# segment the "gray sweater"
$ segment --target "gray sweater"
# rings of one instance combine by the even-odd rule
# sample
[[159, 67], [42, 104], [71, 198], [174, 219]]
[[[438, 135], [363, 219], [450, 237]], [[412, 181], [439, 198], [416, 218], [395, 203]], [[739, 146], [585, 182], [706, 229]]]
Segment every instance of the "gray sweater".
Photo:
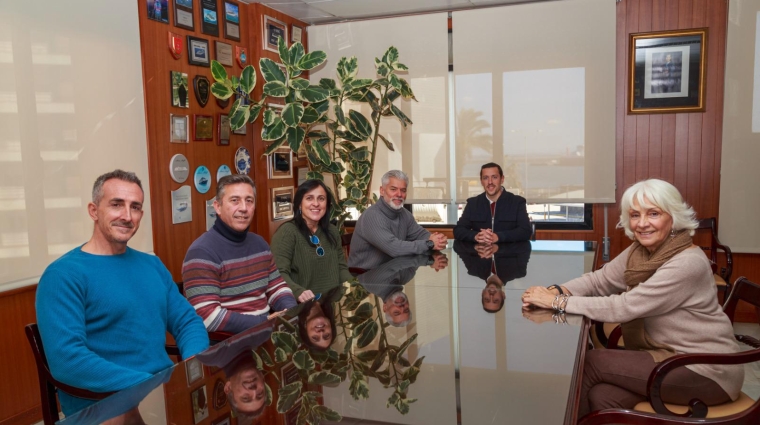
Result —
[[399, 256], [421, 254], [428, 251], [426, 243], [431, 234], [419, 225], [409, 211], [403, 208], [396, 210], [390, 207], [381, 196], [378, 202], [364, 211], [357, 222], [351, 242], [348, 263], [349, 267], [361, 268], [368, 270]]
[[[627, 293], [624, 277], [630, 247], [601, 269], [570, 281], [563, 285], [575, 296], [569, 298], [566, 308], [567, 313], [582, 314], [597, 321], [623, 323], [643, 317], [646, 331], [654, 341], [666, 344], [674, 349], [677, 354], [692, 353], [732, 353], [741, 351], [733, 336], [733, 326], [718, 304], [714, 279], [708, 259], [699, 247], [693, 246], [676, 255], [660, 267], [651, 277]], [[743, 384], [744, 372], [743, 365], [689, 365], [689, 369], [718, 383], [734, 401], [737, 397]]]

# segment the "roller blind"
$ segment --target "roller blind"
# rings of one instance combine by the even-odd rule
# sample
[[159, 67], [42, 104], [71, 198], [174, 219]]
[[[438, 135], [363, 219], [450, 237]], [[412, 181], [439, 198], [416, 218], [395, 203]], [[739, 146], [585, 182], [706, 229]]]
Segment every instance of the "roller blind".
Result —
[[[413, 125], [403, 128], [394, 117], [382, 118], [381, 133], [393, 143], [395, 151], [391, 152], [381, 143], [378, 151], [372, 183], [372, 190], [378, 194], [381, 176], [390, 169], [400, 169], [407, 173], [410, 179], [407, 201], [411, 203], [433, 203], [450, 202], [452, 198], [448, 186], [449, 164], [447, 127], [448, 69], [447, 13], [435, 13], [422, 15], [313, 26], [308, 29], [310, 50], [324, 50], [327, 54], [327, 65], [309, 75], [312, 82], [318, 82], [320, 78], [336, 78], [336, 65], [341, 57], [357, 56], [359, 65], [358, 78], [376, 78], [374, 59], [382, 56], [389, 46], [395, 46], [400, 52], [400, 62], [408, 66], [410, 72], [401, 75], [409, 82], [418, 101], [396, 101], [396, 105], [413, 121]], [[366, 104], [353, 103], [348, 108], [360, 110], [367, 116], [371, 112]]]
[[760, 168], [757, 163], [760, 156], [760, 2], [747, 0], [731, 0], [729, 4], [725, 81], [724, 116], [722, 140], [719, 224], [719, 237], [721, 242], [729, 246], [733, 252], [760, 253], [760, 228], [757, 224], [756, 214], [760, 207], [760, 190], [757, 185], [760, 180]]
[[536, 203], [576, 202], [593, 203], [615, 203], [615, 53], [616, 25], [615, 0], [566, 0], [453, 12], [453, 52], [456, 125], [456, 200], [461, 202], [482, 192], [479, 177], [480, 165], [492, 161], [498, 163], [504, 168], [506, 189]]

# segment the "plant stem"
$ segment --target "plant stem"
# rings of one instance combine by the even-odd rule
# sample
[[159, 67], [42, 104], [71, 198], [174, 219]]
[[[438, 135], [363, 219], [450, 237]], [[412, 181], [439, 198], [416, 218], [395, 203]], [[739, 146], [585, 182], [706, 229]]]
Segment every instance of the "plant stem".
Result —
[[[373, 176], [375, 163], [377, 146], [377, 142], [379, 131], [380, 121], [383, 113], [379, 112], [376, 119], [374, 121], [374, 134], [372, 142], [372, 147], [370, 169], [370, 174], [368, 183], [366, 189], [365, 196], [368, 200], [371, 205], [372, 203], [372, 199], [370, 196], [372, 186], [371, 184]], [[384, 101], [387, 95], [388, 91], [387, 85], [386, 84], [384, 93], [381, 93], [380, 102], [380, 108], [382, 112]]]

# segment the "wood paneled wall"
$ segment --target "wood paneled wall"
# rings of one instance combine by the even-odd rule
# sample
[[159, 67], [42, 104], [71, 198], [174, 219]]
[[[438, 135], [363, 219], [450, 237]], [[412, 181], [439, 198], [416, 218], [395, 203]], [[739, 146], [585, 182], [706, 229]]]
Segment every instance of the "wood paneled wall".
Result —
[[[261, 127], [260, 121], [248, 126], [246, 135], [231, 134], [229, 146], [218, 146], [219, 115], [228, 113], [230, 108], [221, 109], [212, 96], [205, 108], [199, 105], [192, 90], [192, 80], [197, 75], [204, 75], [213, 83], [210, 68], [188, 64], [187, 35], [192, 35], [209, 41], [210, 57], [216, 60], [215, 41], [225, 42], [235, 46], [247, 47], [248, 63], [258, 68], [259, 57], [266, 56], [279, 62], [277, 54], [262, 49], [262, 16], [266, 14], [287, 23], [289, 35], [291, 26], [295, 23], [305, 28], [305, 24], [259, 4], [239, 4], [240, 28], [241, 41], [226, 40], [223, 35], [223, 19], [220, 18], [220, 35], [216, 37], [201, 33], [200, 3], [195, 2], [194, 12], [195, 30], [191, 31], [174, 26], [174, 9], [170, 7], [169, 25], [147, 18], [147, 2], [138, 2], [143, 64], [152, 215], [153, 219], [154, 251], [170, 271], [175, 281], [181, 282], [181, 265], [189, 245], [205, 231], [205, 203], [215, 195], [217, 167], [225, 163], [234, 172], [234, 154], [239, 147], [246, 147], [252, 155], [252, 169], [249, 175], [255, 180], [257, 191], [257, 208], [251, 230], [269, 239], [279, 223], [271, 222], [271, 187], [294, 185], [296, 179], [278, 180], [267, 180], [266, 158], [262, 156], [265, 146], [260, 137]], [[193, 221], [180, 224], [172, 224], [171, 190], [176, 190], [183, 185], [191, 185]], [[190, 108], [172, 107], [171, 98], [170, 70], [188, 74]], [[190, 142], [186, 144], [169, 143], [170, 114], [188, 115], [190, 119]], [[215, 128], [213, 141], [193, 141], [193, 114], [213, 115]], [[179, 152], [189, 158], [190, 176], [184, 184], [173, 182], [169, 173], [170, 158]], [[193, 184], [193, 173], [199, 165], [205, 165], [211, 172], [213, 184], [207, 194], [198, 193]], [[168, 46], [168, 30], [181, 35], [185, 44], [182, 56], [176, 61], [170, 53]], [[236, 63], [226, 69], [230, 75], [240, 75], [242, 68]], [[255, 97], [260, 97], [263, 78], [259, 72]], [[223, 16], [223, 4], [220, 0], [218, 15]]]

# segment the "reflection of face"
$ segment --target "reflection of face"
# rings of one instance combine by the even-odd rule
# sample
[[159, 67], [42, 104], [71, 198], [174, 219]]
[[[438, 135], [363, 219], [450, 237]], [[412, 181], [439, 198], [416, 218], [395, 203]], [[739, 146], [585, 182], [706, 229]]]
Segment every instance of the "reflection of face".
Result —
[[505, 295], [502, 289], [500, 281], [497, 279], [493, 280], [489, 279], [488, 283], [482, 292], [482, 304], [484, 308], [489, 311], [496, 311], [500, 309], [504, 299]]
[[302, 216], [308, 227], [315, 226], [326, 213], [327, 195], [325, 191], [321, 186], [318, 186], [305, 194], [300, 206]]
[[231, 398], [236, 411], [247, 413], [252, 413], [260, 410], [266, 401], [266, 392], [263, 374], [257, 369], [252, 362], [230, 376], [224, 387], [225, 394], [232, 394]]
[[306, 320], [306, 328], [307, 334], [312, 344], [324, 349], [327, 349], [332, 343], [334, 336], [332, 332], [331, 324], [325, 315], [318, 303], [314, 303]]
[[499, 174], [499, 169], [496, 167], [489, 168], [481, 169], [481, 184], [489, 197], [493, 197], [498, 194], [504, 181], [504, 177]]
[[95, 236], [103, 239], [110, 244], [125, 246], [138, 229], [143, 215], [142, 207], [144, 198], [143, 192], [137, 184], [113, 178], [106, 181], [102, 188], [103, 195], [97, 206], [91, 202], [88, 206], [88, 211], [95, 224]]
[[248, 183], [239, 183], [225, 186], [222, 201], [214, 200], [214, 208], [218, 217], [226, 224], [233, 229], [239, 232], [246, 231], [250, 226], [255, 209], [255, 202], [253, 189]]
[[410, 311], [408, 299], [404, 293], [399, 291], [391, 295], [383, 304], [383, 310], [390, 318], [393, 324], [399, 324], [409, 319]]
[[402, 180], [390, 176], [388, 184], [380, 187], [380, 193], [386, 203], [394, 209], [398, 210], [402, 208], [407, 195], [407, 184]]
[[660, 247], [670, 234], [673, 223], [672, 217], [660, 208], [652, 205], [647, 199], [644, 199], [645, 203], [651, 206], [640, 206], [637, 200], [634, 200], [632, 207], [629, 212], [629, 225], [637, 241], [651, 253], [656, 251]]

